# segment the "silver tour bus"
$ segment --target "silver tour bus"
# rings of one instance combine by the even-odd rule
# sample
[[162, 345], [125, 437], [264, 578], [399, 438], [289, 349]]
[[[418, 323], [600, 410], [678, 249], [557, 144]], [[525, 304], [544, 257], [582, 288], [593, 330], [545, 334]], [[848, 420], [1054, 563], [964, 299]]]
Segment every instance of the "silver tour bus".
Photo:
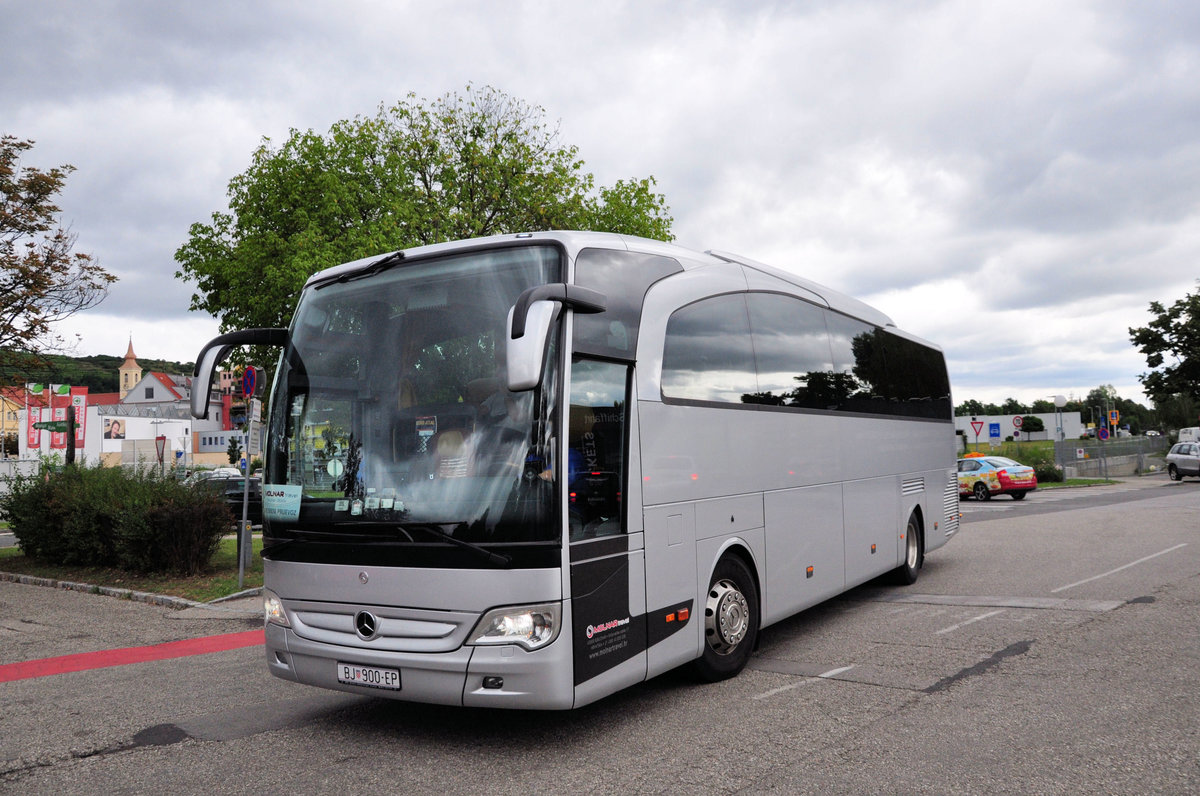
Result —
[[331, 268], [308, 279], [289, 329], [253, 329], [223, 334], [204, 346], [196, 368], [192, 412], [205, 417], [213, 371], [233, 346], [265, 343], [282, 348], [271, 389], [263, 485], [266, 655], [269, 672], [282, 679], [349, 692], [438, 704], [568, 710], [685, 664], [706, 681], [734, 676], [745, 666], [764, 627], [884, 574], [912, 584], [926, 555], [957, 532], [959, 516], [951, 396], [943, 354], [865, 304], [788, 273], [725, 252], [700, 253], [655, 241], [601, 233], [550, 232], [493, 237], [408, 249]]

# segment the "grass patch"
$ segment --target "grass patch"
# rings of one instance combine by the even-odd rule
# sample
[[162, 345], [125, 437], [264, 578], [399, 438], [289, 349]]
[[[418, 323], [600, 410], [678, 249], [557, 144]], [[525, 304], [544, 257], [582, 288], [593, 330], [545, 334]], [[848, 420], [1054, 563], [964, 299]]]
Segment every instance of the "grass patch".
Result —
[[[28, 559], [18, 547], [0, 549], [0, 571], [64, 581], [87, 583], [95, 585], [179, 597], [203, 603], [238, 592], [238, 567], [235, 538], [223, 538], [207, 570], [201, 574], [187, 577], [165, 574], [140, 575], [116, 568], [100, 567], [49, 565]], [[244, 574], [243, 589], [262, 587], [263, 579], [262, 559], [259, 554], [262, 546], [261, 535], [253, 538], [253, 554], [250, 567]]]
[[1120, 483], [1116, 481], [1103, 479], [1091, 479], [1076, 478], [1072, 479], [1068, 479], [1062, 482], [1051, 482], [1043, 483], [1039, 482], [1038, 489], [1048, 489], [1068, 487], [1084, 487], [1091, 486], [1112, 485]]

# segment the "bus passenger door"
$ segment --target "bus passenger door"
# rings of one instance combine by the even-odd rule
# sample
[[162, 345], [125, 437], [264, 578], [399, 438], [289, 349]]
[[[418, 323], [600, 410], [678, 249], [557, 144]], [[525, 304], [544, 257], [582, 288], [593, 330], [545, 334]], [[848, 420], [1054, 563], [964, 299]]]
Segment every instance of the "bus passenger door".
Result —
[[629, 365], [620, 363], [575, 357], [572, 363], [569, 411], [567, 421], [567, 504], [570, 565], [574, 678], [577, 707], [646, 677], [645, 572], [642, 549], [632, 549], [623, 497], [627, 478], [626, 455], [629, 426]]

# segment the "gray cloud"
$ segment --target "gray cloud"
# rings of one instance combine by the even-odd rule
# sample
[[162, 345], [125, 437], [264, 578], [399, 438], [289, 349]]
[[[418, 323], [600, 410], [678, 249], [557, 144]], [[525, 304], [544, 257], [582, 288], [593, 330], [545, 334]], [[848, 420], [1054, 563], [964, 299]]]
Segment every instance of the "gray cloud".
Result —
[[94, 316], [107, 329], [160, 321], [164, 332], [135, 345], [148, 356], [185, 359], [196, 346], [196, 318], [183, 325], [192, 286], [175, 281], [173, 255], [192, 225], [225, 208], [225, 187], [265, 136], [279, 142], [292, 128], [321, 130], [409, 93], [432, 98], [472, 82], [496, 87], [544, 108], [602, 183], [653, 174], [671, 206], [681, 244], [730, 250], [793, 270], [876, 304], [908, 329], [945, 346], [957, 397], [997, 398], [1113, 383], [1131, 395], [1144, 364], [1128, 343], [1127, 327], [1145, 324], [1148, 300], [1173, 300], [1194, 287], [1200, 238], [1200, 7], [1180, 3], [1018, 2], [990, 5], [963, 2], [693, 3], [516, 4], [232, 3], [79, 2], [9, 5], [0, 35], [0, 107], [5, 107], [4, 132], [36, 140], [31, 165], [77, 165], [60, 203], [82, 249], [122, 278]]

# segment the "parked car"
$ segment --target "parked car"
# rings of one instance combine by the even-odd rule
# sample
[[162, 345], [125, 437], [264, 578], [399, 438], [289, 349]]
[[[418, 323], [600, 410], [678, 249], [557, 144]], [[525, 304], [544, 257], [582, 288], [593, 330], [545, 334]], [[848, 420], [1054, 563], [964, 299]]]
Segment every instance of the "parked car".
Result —
[[1036, 490], [1037, 484], [1035, 472], [1033, 468], [1004, 457], [994, 456], [984, 456], [958, 459], [958, 479], [960, 495], [971, 496], [978, 500], [987, 500], [996, 494], [1009, 494], [1015, 500], [1022, 500], [1028, 492]]
[[[241, 522], [246, 479], [240, 475], [217, 474], [195, 481], [197, 487], [223, 496], [236, 522]], [[262, 504], [261, 481], [258, 476], [251, 476], [249, 480], [249, 491], [247, 505], [247, 519], [254, 525], [262, 525]]]
[[1186, 476], [1200, 477], [1200, 443], [1190, 442], [1181, 442], [1174, 445], [1169, 451], [1166, 457], [1168, 474], [1172, 480], [1179, 481]]
[[212, 478], [231, 477], [239, 477], [243, 474], [238, 468], [232, 467], [220, 467], [210, 470], [198, 470], [189, 474], [185, 480], [188, 483], [195, 483]]

